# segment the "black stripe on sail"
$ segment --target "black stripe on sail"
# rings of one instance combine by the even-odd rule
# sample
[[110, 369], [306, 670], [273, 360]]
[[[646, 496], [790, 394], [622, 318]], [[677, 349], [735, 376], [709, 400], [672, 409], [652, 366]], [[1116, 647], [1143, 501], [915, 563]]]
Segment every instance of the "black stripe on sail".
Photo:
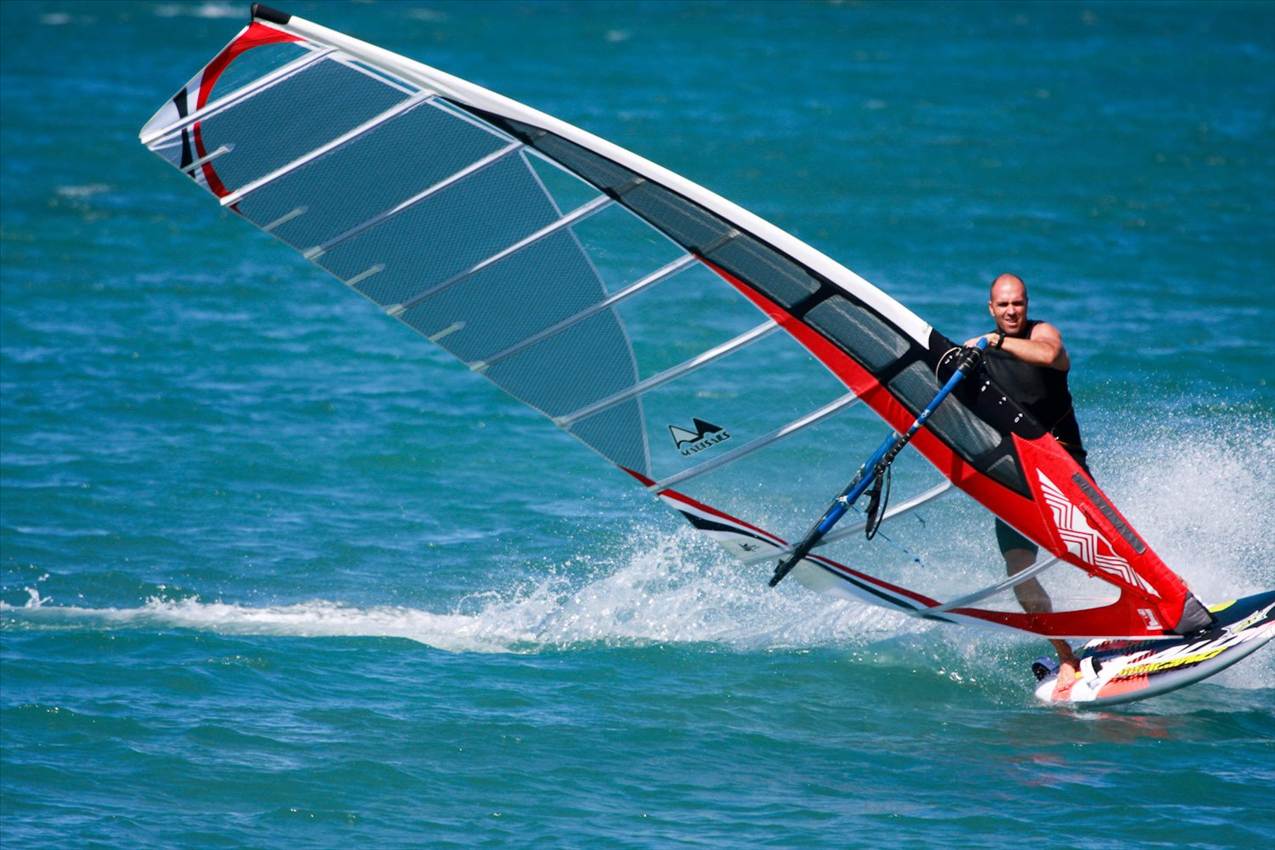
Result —
[[[918, 611], [917, 607], [892, 595], [883, 592], [864, 582], [860, 581], [849, 575], [834, 568], [822, 558], [814, 557], [809, 557], [803, 560], [816, 564], [829, 573], [861, 590], [905, 611], [913, 612]], [[942, 620], [940, 617], [926, 617], [930, 619]]]
[[772, 546], [776, 546], [775, 542], [760, 535], [734, 525], [707, 519], [699, 515], [687, 511], [679, 510], [692, 526], [702, 531], [719, 531], [732, 533], [753, 538]]
[[1113, 526], [1124, 540], [1140, 555], [1146, 551], [1146, 546], [1119, 516], [1114, 507], [1099, 491], [1095, 489], [1083, 475], [1078, 473], [1073, 475], [1073, 481], [1092, 502], [1096, 504], [1103, 515]]
[[[180, 165], [181, 170], [185, 171], [194, 159], [192, 154], [188, 130], [184, 127], [181, 132], [182, 147]], [[187, 88], [182, 88], [173, 99], [179, 118], [184, 118], [188, 115]]]
[[282, 25], [287, 25], [291, 19], [291, 14], [273, 8], [260, 3], [253, 3], [251, 7], [251, 18], [263, 20]]

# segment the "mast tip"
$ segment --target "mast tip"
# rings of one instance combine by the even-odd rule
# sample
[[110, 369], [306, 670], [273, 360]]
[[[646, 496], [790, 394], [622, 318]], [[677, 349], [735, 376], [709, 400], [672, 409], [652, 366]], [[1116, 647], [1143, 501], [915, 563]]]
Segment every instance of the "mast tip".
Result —
[[251, 7], [251, 16], [254, 20], [258, 19], [282, 25], [286, 25], [290, 22], [291, 15], [260, 3], [253, 3]]

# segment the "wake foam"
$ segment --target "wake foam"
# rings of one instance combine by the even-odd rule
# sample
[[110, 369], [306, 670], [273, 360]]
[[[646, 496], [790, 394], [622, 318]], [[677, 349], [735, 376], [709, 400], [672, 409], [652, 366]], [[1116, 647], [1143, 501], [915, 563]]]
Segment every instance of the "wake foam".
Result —
[[138, 608], [90, 608], [50, 604], [32, 588], [25, 606], [0, 605], [5, 620], [33, 627], [186, 628], [228, 634], [315, 637], [401, 637], [452, 652], [530, 652], [595, 643], [618, 645], [713, 643], [744, 651], [784, 648], [849, 645], [929, 627], [891, 612], [815, 595], [795, 584], [774, 593], [764, 586], [768, 569], [744, 569], [689, 527], [659, 536], [636, 528], [629, 539], [651, 541], [649, 546], [592, 562], [583, 577], [555, 576], [504, 591], [488, 591], [466, 597], [449, 611], [437, 612], [397, 606], [358, 607], [325, 600], [262, 607], [193, 598], [173, 599], [151, 598]]
[[[1275, 515], [1275, 426], [1267, 419], [1254, 416], [1229, 420], [1223, 428], [1216, 420], [1196, 425], [1187, 430], [1141, 424], [1135, 432], [1128, 424], [1114, 430], [1116, 450], [1101, 448], [1092, 455], [1100, 483], [1165, 563], [1182, 577], [1205, 604], [1213, 604], [1275, 589], [1275, 551], [1270, 524]], [[1275, 650], [1269, 646], [1208, 681], [1232, 687], [1251, 689], [1270, 687], [1275, 680]], [[1103, 460], [1110, 450], [1112, 461]]]
[[1194, 434], [1164, 429], [1121, 435], [1120, 464], [1104, 464], [1104, 485], [1124, 512], [1171, 569], [1180, 574], [1207, 604], [1275, 588], [1275, 551], [1270, 524], [1275, 515], [1275, 430], [1270, 423], [1242, 422], [1223, 433]]

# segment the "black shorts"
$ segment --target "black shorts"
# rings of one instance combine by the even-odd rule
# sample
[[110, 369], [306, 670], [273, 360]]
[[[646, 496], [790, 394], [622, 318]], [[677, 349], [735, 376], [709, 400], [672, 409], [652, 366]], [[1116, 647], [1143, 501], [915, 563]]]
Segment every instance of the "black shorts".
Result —
[[998, 545], [1002, 556], [1011, 550], [1020, 549], [1029, 551], [1034, 557], [1040, 550], [1036, 544], [1015, 530], [997, 517], [995, 523], [995, 532]]

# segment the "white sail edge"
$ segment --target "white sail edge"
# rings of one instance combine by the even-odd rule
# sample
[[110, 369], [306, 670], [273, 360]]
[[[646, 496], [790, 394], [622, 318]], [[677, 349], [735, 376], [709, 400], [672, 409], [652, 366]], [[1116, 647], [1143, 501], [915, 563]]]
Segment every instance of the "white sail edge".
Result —
[[316, 43], [335, 47], [374, 67], [457, 101], [517, 121], [538, 126], [613, 161], [694, 201], [742, 230], [751, 233], [810, 268], [878, 311], [922, 347], [928, 347], [931, 326], [883, 291], [833, 259], [785, 231], [715, 193], [663, 167], [587, 131], [463, 79], [292, 14], [286, 25], [258, 19], [257, 23]]

